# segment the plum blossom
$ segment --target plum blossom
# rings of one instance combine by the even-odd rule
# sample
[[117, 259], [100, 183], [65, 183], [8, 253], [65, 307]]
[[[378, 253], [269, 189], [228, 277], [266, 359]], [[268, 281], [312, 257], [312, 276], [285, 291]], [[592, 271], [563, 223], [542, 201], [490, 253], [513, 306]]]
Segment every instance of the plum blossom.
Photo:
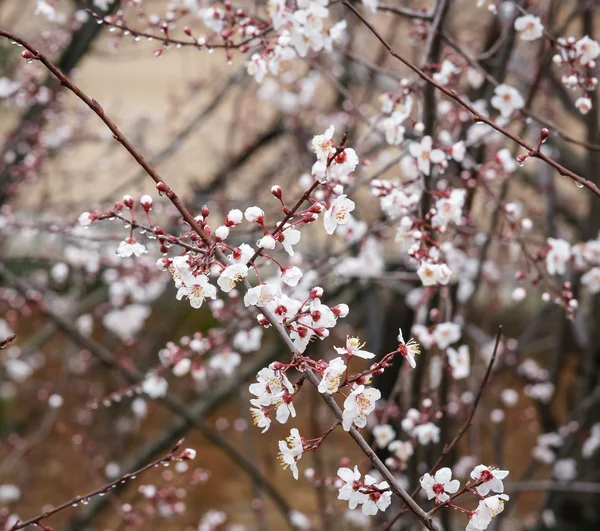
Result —
[[318, 387], [318, 391], [323, 394], [333, 394], [337, 392], [343, 376], [346, 371], [346, 366], [342, 358], [339, 357], [332, 360], [324, 371]]
[[283, 229], [280, 233], [278, 237], [279, 241], [283, 244], [284, 249], [290, 256], [294, 256], [294, 251], [293, 246], [297, 244], [300, 240], [301, 232], [291, 226], [286, 224]]
[[367, 387], [360, 385], [353, 390], [344, 403], [343, 419], [342, 424], [345, 431], [350, 431], [352, 425], [362, 428], [366, 425], [367, 417], [375, 408], [375, 403], [381, 396], [381, 392], [377, 389]]
[[412, 142], [409, 147], [409, 151], [412, 157], [416, 160], [418, 168], [424, 175], [429, 175], [431, 170], [431, 163], [438, 164], [444, 162], [446, 158], [445, 152], [440, 149], [432, 149], [433, 143], [431, 136], [424, 136], [420, 143]]
[[264, 221], [264, 211], [258, 207], [253, 206], [247, 208], [244, 214], [245, 219], [251, 223], [255, 223], [262, 224]]
[[450, 61], [446, 59], [443, 62], [439, 71], [433, 74], [433, 78], [439, 85], [445, 86], [449, 84], [452, 79], [456, 74], [460, 73], [461, 69], [459, 68]]
[[266, 283], [249, 289], [244, 296], [244, 303], [246, 307], [250, 306], [263, 307], [267, 306], [267, 304], [271, 302], [281, 295], [281, 289], [279, 285]]
[[470, 516], [469, 522], [466, 528], [466, 531], [483, 531], [487, 529], [493, 518], [502, 512], [504, 508], [504, 503], [509, 500], [509, 496], [504, 494], [492, 496], [479, 501], [478, 507], [476, 509]]
[[259, 414], [258, 408], [265, 408], [276, 409], [276, 418], [280, 423], [285, 424], [290, 416], [295, 417], [296, 413], [292, 400], [294, 388], [286, 375], [282, 372], [274, 368], [274, 363], [269, 366], [260, 370], [257, 376], [257, 383], [250, 384], [249, 391], [257, 397], [250, 400], [251, 405], [256, 409], [251, 408], [254, 423], [266, 425], [265, 432], [270, 423], [266, 423], [263, 417], [264, 412]]
[[187, 285], [179, 287], [176, 297], [178, 301], [185, 297], [189, 300], [190, 304], [193, 308], [200, 308], [205, 299], [216, 299], [216, 288], [210, 284], [207, 276], [202, 274], [195, 276], [190, 274], [185, 276], [185, 284]]
[[478, 465], [473, 470], [470, 475], [473, 480], [483, 483], [475, 489], [483, 496], [487, 495], [490, 491], [498, 493], [504, 493], [504, 486], [502, 480], [508, 476], [509, 471], [490, 468], [484, 465]]
[[372, 516], [376, 515], [379, 510], [383, 512], [391, 505], [391, 498], [392, 494], [391, 490], [383, 491], [390, 488], [388, 483], [384, 481], [376, 484], [376, 479], [369, 475], [365, 475], [365, 484], [369, 487], [377, 489], [368, 493], [366, 501], [362, 503], [362, 511], [364, 515]]
[[408, 342], [404, 342], [403, 334], [401, 329], [399, 329], [399, 333], [397, 339], [399, 343], [399, 347], [398, 351], [405, 357], [413, 369], [416, 368], [416, 363], [415, 356], [420, 354], [420, 347], [418, 343], [411, 337]]
[[432, 332], [432, 337], [434, 341], [442, 351], [452, 344], [459, 340], [461, 336], [461, 328], [458, 324], [450, 322], [446, 322], [437, 325]]
[[280, 453], [279, 452], [279, 457], [285, 470], [289, 466], [295, 479], [298, 480], [298, 468], [296, 463], [302, 457], [303, 451], [303, 446], [302, 439], [297, 428], [292, 428], [290, 431], [290, 436], [285, 439], [287, 440], [280, 440], [278, 444]]
[[143, 244], [137, 242], [136, 239], [131, 237], [123, 241], [121, 241], [116, 251], [117, 256], [124, 258], [134, 256], [139, 257], [148, 252], [146, 248]]
[[224, 269], [217, 280], [217, 283], [222, 290], [227, 293], [236, 287], [236, 284], [246, 278], [248, 273], [248, 269], [245, 264], [237, 263], [239, 264], [232, 264]]
[[520, 38], [525, 41], [531, 41], [539, 39], [543, 36], [544, 27], [539, 17], [530, 14], [519, 17], [515, 20], [514, 27], [516, 31], [520, 32]]
[[289, 286], [293, 287], [297, 286], [303, 275], [301, 270], [295, 266], [288, 266], [281, 269], [281, 278], [283, 282]]
[[355, 204], [352, 200], [348, 199], [346, 195], [340, 195], [333, 200], [330, 206], [324, 215], [324, 225], [326, 232], [330, 235], [334, 233], [338, 225], [343, 225], [349, 223], [349, 213], [355, 209]]
[[565, 274], [566, 270], [566, 265], [571, 257], [571, 248], [569, 243], [565, 239], [548, 238], [548, 242], [550, 249], [546, 256], [546, 267], [549, 274], [554, 275], [558, 274], [561, 275]]
[[592, 100], [588, 97], [579, 97], [575, 102], [576, 107], [582, 115], [587, 115], [592, 108]]
[[440, 429], [434, 424], [430, 422], [426, 422], [428, 423], [421, 424], [414, 427], [411, 434], [412, 436], [417, 438], [418, 442], [422, 445], [426, 445], [432, 442], [437, 444], [439, 441]]
[[600, 55], [600, 44], [586, 35], [580, 39], [575, 43], [575, 48], [581, 64], [585, 66], [592, 61], [595, 61]]
[[517, 89], [506, 84], [501, 84], [496, 87], [494, 93], [495, 93], [490, 102], [492, 107], [498, 110], [503, 118], [509, 118], [514, 111], [524, 108], [525, 101]]
[[148, 374], [141, 384], [141, 390], [149, 396], [154, 399], [156, 399], [166, 395], [168, 387], [168, 383], [166, 379], [153, 372]]
[[376, 443], [379, 448], [385, 448], [395, 439], [396, 433], [394, 429], [388, 424], [374, 426], [372, 432]]
[[241, 356], [237, 353], [228, 349], [224, 349], [224, 350], [211, 357], [208, 363], [210, 368], [221, 372], [227, 376], [231, 376], [236, 368], [241, 364]]
[[361, 474], [356, 465], [353, 470], [343, 467], [338, 469], [337, 474], [343, 482], [342, 486], [339, 488], [338, 499], [348, 501], [350, 509], [355, 509], [358, 505], [366, 502], [368, 498], [368, 495], [360, 490], [360, 484]]
[[450, 468], [445, 467], [438, 470], [433, 476], [427, 473], [420, 478], [421, 487], [426, 491], [428, 500], [435, 498], [437, 503], [443, 503], [451, 497], [447, 494], [453, 494], [457, 492], [460, 486], [460, 482], [456, 479], [452, 480], [452, 472]]
[[455, 189], [450, 192], [450, 197], [438, 199], [435, 204], [436, 212], [431, 221], [432, 226], [444, 230], [450, 222], [460, 225], [462, 218], [462, 208], [463, 208], [466, 196], [466, 189]]
[[341, 355], [348, 355], [349, 357], [356, 356], [365, 359], [372, 359], [376, 354], [363, 350], [362, 350], [366, 343], [360, 343], [360, 339], [357, 337], [353, 337], [347, 336], [347, 339], [345, 348], [333, 346], [337, 353]]
[[469, 376], [470, 372], [470, 360], [469, 347], [466, 345], [460, 345], [457, 350], [451, 347], [447, 348], [446, 352], [450, 366], [452, 369], [452, 375], [455, 380], [463, 379]]
[[422, 282], [423, 286], [446, 285], [451, 279], [452, 272], [446, 263], [437, 264], [427, 261], [423, 261], [417, 271], [417, 274]]

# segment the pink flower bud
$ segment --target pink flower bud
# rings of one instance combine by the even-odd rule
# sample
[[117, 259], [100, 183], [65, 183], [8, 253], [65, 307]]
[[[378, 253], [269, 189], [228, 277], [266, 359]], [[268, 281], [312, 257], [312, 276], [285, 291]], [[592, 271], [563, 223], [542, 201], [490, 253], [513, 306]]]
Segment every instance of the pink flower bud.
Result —
[[151, 209], [153, 201], [150, 195], [142, 195], [140, 199], [140, 202], [145, 211], [147, 212]]
[[127, 208], [132, 209], [134, 204], [134, 200], [132, 196], [128, 195], [125, 195], [123, 198], [123, 203]]
[[282, 200], [282, 190], [280, 186], [276, 185], [271, 188], [271, 194], [278, 199]]

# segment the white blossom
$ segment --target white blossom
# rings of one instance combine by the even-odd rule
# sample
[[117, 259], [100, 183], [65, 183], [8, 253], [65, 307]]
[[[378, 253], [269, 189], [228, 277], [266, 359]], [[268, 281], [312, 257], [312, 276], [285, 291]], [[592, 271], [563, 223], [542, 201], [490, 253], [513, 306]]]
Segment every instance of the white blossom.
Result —
[[516, 31], [520, 32], [520, 39], [527, 41], [537, 40], [543, 36], [544, 27], [539, 17], [529, 14], [517, 18], [514, 23], [514, 27]]
[[451, 497], [447, 494], [453, 494], [457, 492], [460, 486], [460, 482], [456, 479], [452, 480], [452, 472], [450, 468], [446, 467], [439, 469], [432, 477], [428, 472], [420, 478], [421, 487], [426, 491], [428, 500], [435, 498], [437, 503], [443, 503]]
[[362, 385], [356, 387], [344, 402], [343, 419], [342, 424], [345, 431], [350, 431], [352, 425], [362, 428], [366, 425], [367, 417], [375, 408], [375, 403], [381, 396], [381, 392], [377, 389], [366, 387]]
[[502, 117], [509, 118], [514, 111], [524, 108], [525, 101], [517, 89], [506, 84], [501, 84], [495, 88], [494, 95], [490, 102], [492, 107], [493, 107], [499, 111]]
[[332, 360], [324, 371], [318, 387], [318, 392], [325, 394], [333, 394], [337, 392], [343, 376], [346, 371], [346, 366], [342, 358], [339, 357]]

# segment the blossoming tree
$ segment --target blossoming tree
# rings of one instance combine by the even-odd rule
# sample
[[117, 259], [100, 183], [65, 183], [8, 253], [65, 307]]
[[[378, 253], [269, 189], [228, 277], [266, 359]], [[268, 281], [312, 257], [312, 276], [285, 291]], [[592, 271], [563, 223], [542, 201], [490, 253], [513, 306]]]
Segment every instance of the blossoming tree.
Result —
[[[0, 528], [10, 531], [36, 526], [42, 529], [314, 529], [592, 529], [600, 523], [600, 509], [589, 501], [600, 493], [594, 469], [600, 444], [600, 330], [596, 318], [600, 305], [600, 143], [596, 62], [600, 54], [595, 1], [421, 0], [383, 3], [378, 0], [269, 0], [265, 3], [199, 0], [37, 0], [7, 7], [0, 29], [6, 73], [0, 84], [6, 114], [0, 170], [0, 309], [0, 393], [8, 408], [1, 415]], [[137, 112], [136, 98], [153, 94], [153, 84], [136, 83], [130, 71], [110, 73], [132, 53], [130, 68], [150, 59], [153, 83], [172, 76], [181, 94]], [[57, 450], [63, 497], [32, 487], [45, 479], [39, 449]], [[85, 62], [100, 54], [108, 64], [109, 83], [85, 71]], [[185, 153], [201, 150], [193, 170], [210, 178], [186, 178]], [[116, 103], [125, 82], [136, 85], [124, 109]], [[186, 70], [174, 76], [166, 65], [185, 57]], [[70, 474], [75, 454], [88, 477]], [[233, 485], [243, 481], [254, 489], [241, 495]], [[122, 163], [137, 173], [124, 179]], [[522, 492], [535, 493], [523, 504]]]

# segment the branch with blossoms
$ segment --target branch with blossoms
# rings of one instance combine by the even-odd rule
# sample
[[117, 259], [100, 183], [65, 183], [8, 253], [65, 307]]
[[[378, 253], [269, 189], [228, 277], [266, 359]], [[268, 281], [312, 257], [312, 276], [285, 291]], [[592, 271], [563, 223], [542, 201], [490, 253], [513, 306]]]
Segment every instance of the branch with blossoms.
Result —
[[180, 448], [184, 441], [182, 438], [168, 454], [148, 464], [132, 473], [126, 474], [111, 482], [83, 495], [79, 495], [51, 509], [46, 510], [40, 514], [25, 521], [16, 521], [12, 526], [8, 528], [8, 531], [16, 531], [34, 525], [41, 528], [45, 531], [51, 531], [54, 529], [41, 522], [52, 516], [70, 507], [77, 507], [80, 503], [85, 504], [89, 503], [92, 498], [105, 495], [118, 485], [126, 482], [135, 480], [137, 477], [147, 471], [160, 465], [167, 466], [172, 462], [193, 460], [196, 456], [196, 451], [190, 448], [186, 448], [180, 452]]
[[[504, 314], [539, 290], [541, 303], [556, 302], [563, 320], [558, 349], [566, 348], [566, 329], [577, 326], [600, 288], [599, 237], [571, 243], [559, 237], [554, 222], [543, 239], [533, 226], [537, 215], [552, 217], [556, 194], [569, 198], [550, 177], [546, 204], [508, 185], [519, 182], [519, 166], [542, 164], [592, 191], [590, 202], [600, 195], [593, 177], [593, 153], [586, 169], [567, 163], [551, 138], [555, 134], [590, 151], [596, 150], [595, 67], [600, 47], [590, 35], [561, 39], [566, 28], [544, 27], [545, 6], [508, 9], [510, 3], [486, 2], [494, 14], [486, 50], [478, 54], [447, 38], [454, 3], [438, 0], [429, 12], [381, 5], [375, 0], [328, 2], [320, 0], [271, 1], [250, 11], [229, 1], [207, 7], [188, 0], [167, 5], [164, 16], [147, 15], [139, 4], [97, 21], [106, 28], [115, 49], [128, 38], [159, 42], [155, 55], [166, 60], [179, 47], [225, 50], [228, 62], [234, 49], [247, 54], [246, 73], [258, 83], [257, 97], [278, 107], [278, 123], [295, 131], [283, 149], [274, 148], [278, 185], [248, 178], [245, 197], [227, 197], [224, 183], [212, 181], [201, 201], [178, 195], [137, 148], [147, 139], [124, 135], [98, 102], [79, 89], [46, 54], [12, 33], [0, 32], [24, 48], [21, 57], [32, 70], [45, 68], [92, 110], [156, 185], [156, 193], [178, 212], [165, 224], [147, 192], [139, 200], [127, 194], [115, 206], [81, 214], [78, 223], [94, 233], [113, 218], [125, 230], [119, 247], [101, 239], [78, 242], [82, 253], [65, 261], [82, 264], [94, 243], [97, 257], [85, 264], [86, 280], [99, 279], [109, 287], [108, 303], [82, 324], [83, 334], [46, 306], [59, 303], [69, 266], [52, 268], [46, 296], [9, 287], [10, 324], [26, 319], [35, 303], [76, 342], [123, 375], [133, 385], [111, 392], [92, 392], [91, 410], [139, 393], [164, 404], [219, 445], [220, 437], [169, 391], [169, 377], [177, 377], [185, 390], [210, 392], [214, 378], [231, 378], [244, 358], [259, 355], [263, 336], [277, 335], [289, 356], [260, 369], [250, 389], [252, 417], [263, 434], [279, 424], [292, 424], [289, 437], [277, 443], [280, 460], [296, 480], [304, 452], [326, 452], [340, 424], [364, 456], [364, 465], [340, 460], [337, 477], [329, 477], [319, 464], [320, 486], [334, 486], [340, 500], [348, 501], [348, 519], [378, 515], [398, 501], [400, 516], [408, 511], [430, 530], [445, 527], [453, 512], [468, 517], [467, 531], [483, 531], [504, 508], [506, 468], [499, 442], [494, 447], [497, 468], [469, 455], [451, 464], [463, 436], [471, 429], [472, 439], [460, 446], [477, 455], [485, 449], [478, 436], [485, 422], [473, 422], [497, 355], [504, 369], [513, 369], [524, 394], [540, 406], [537, 413], [545, 430], [544, 415], [565, 386], [556, 373], [527, 358], [529, 342], [488, 337], [467, 345], [471, 323], [522, 322]], [[530, 81], [514, 64], [546, 49], [549, 43], [562, 59], [553, 61], [576, 98], [578, 113], [587, 113], [588, 137], [582, 142], [557, 119], [533, 95], [544, 88], [549, 60], [539, 60], [525, 98], [517, 87]], [[128, 354], [144, 343], [135, 338], [152, 327], [150, 304], [168, 284], [200, 317], [197, 331], [176, 341], [158, 340], [158, 363], [135, 360]], [[564, 426], [560, 433], [541, 434], [532, 455], [552, 466], [552, 477], [571, 480], [575, 465], [559, 454], [563, 436], [579, 428]], [[267, 490], [292, 527], [305, 528], [310, 524], [290, 508], [255, 466], [224, 441], [227, 454]], [[306, 385], [334, 416], [326, 431], [315, 421], [310, 439], [301, 436]], [[26, 379], [36, 367], [12, 344], [2, 352], [9, 380]], [[520, 394], [505, 388], [489, 417], [500, 434]], [[117, 356], [90, 337], [94, 318], [102, 316], [102, 325], [122, 342]], [[582, 363], [586, 383], [596, 377], [595, 344], [589, 331]], [[373, 61], [361, 59], [362, 34], [378, 40], [378, 55]], [[253, 121], [259, 113], [243, 110], [238, 100], [228, 132], [233, 133], [244, 120]], [[344, 295], [369, 290], [374, 294], [355, 314]], [[600, 445], [596, 428], [585, 426], [586, 455]], [[517, 419], [536, 431], [535, 408], [522, 407]], [[388, 54], [412, 71], [411, 78], [385, 66]], [[413, 64], [397, 34], [422, 50]], [[383, 38], [383, 11], [393, 24], [406, 24]], [[371, 107], [380, 74], [386, 77], [378, 108]], [[418, 499], [418, 483], [435, 505], [428, 513]], [[336, 19], [337, 13], [358, 17], [348, 41], [346, 19]], [[298, 194], [292, 193], [285, 177], [300, 173]], [[470, 374], [480, 366], [485, 373], [479, 389]], [[451, 439], [450, 423], [459, 417], [464, 423]], [[308, 164], [304, 152], [310, 138], [315, 160]], [[213, 515], [205, 515], [198, 529], [210, 528]], [[337, 102], [329, 106], [325, 92], [334, 89]], [[329, 515], [323, 492], [319, 494], [322, 515]], [[211, 31], [207, 36], [196, 29], [195, 19]], [[17, 225], [0, 216], [0, 229]], [[513, 53], [516, 41], [523, 45], [524, 55]], [[2, 338], [13, 333], [1, 320]], [[383, 304], [401, 293], [403, 302]], [[374, 200], [363, 198], [366, 183]], [[217, 139], [206, 138], [218, 154]], [[151, 367], [144, 375], [133, 367]], [[227, 144], [223, 157], [235, 151]], [[570, 444], [564, 455], [576, 455]], [[337, 112], [322, 116], [332, 105]], [[381, 376], [394, 383], [391, 391]], [[136, 22], [127, 20], [135, 8]], [[359, 337], [367, 337], [372, 352]], [[541, 47], [526, 44], [539, 39]]]

